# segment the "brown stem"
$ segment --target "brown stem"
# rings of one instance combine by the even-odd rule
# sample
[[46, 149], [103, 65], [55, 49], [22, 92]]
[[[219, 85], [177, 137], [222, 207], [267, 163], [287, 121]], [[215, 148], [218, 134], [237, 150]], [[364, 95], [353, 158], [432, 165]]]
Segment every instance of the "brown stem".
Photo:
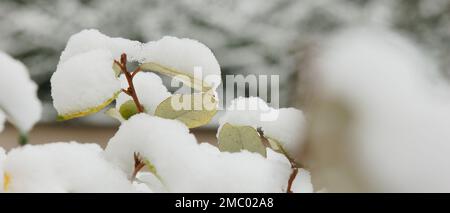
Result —
[[140, 71], [140, 70], [139, 66], [133, 73], [128, 72], [127, 65], [126, 67], [127, 60], [127, 56], [124, 52], [121, 56], [120, 61], [121, 62], [119, 62], [115, 60], [114, 63], [116, 63], [120, 68], [122, 72], [125, 76], [127, 80], [129, 86], [127, 90], [123, 89], [122, 91], [128, 95], [131, 96], [137, 108], [138, 112], [142, 113], [144, 110], [137, 96], [136, 90], [135, 90], [133, 82], [133, 77], [134, 77], [136, 73]]
[[132, 72], [131, 76], [134, 78], [134, 77], [137, 73], [141, 71], [141, 69], [142, 68], [138, 67]]
[[140, 154], [135, 152], [133, 156], [134, 158], [134, 169], [131, 177], [131, 181], [133, 181], [135, 180], [138, 173], [145, 165], [144, 161], [141, 159]]
[[[299, 166], [294, 159], [292, 159], [282, 147], [279, 148], [282, 150], [280, 150], [286, 157], [289, 161], [291, 166], [292, 172], [290, 176], [288, 181], [288, 185], [286, 191], [288, 193], [293, 193], [292, 188], [293, 182], [298, 173], [298, 170]], [[264, 135], [263, 131], [260, 129], [257, 130], [260, 135], [260, 138], [262, 142], [266, 147], [270, 147], [270, 144], [268, 140]]]
[[298, 173], [298, 168], [294, 166], [296, 165], [294, 165], [291, 161], [291, 166], [292, 172], [288, 181], [287, 193], [293, 193], [292, 188], [293, 182]]

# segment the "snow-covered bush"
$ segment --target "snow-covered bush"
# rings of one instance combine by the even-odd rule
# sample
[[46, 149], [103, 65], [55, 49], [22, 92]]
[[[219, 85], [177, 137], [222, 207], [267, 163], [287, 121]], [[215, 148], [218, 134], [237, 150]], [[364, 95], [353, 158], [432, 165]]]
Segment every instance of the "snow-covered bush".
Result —
[[[211, 50], [198, 41], [167, 36], [159, 40], [146, 43], [119, 38], [111, 38], [95, 30], [84, 30], [70, 38], [51, 79], [53, 101], [59, 120], [66, 120], [97, 113], [115, 100], [115, 104], [104, 113], [122, 122], [115, 136], [111, 138], [105, 150], [95, 145], [84, 145], [73, 142], [21, 147], [6, 153], [0, 152], [0, 171], [3, 175], [3, 190], [14, 192], [85, 192], [89, 191], [148, 192], [313, 192], [309, 172], [300, 168], [294, 154], [301, 148], [304, 118], [300, 111], [292, 108], [284, 109], [272, 109], [259, 98], [240, 98], [235, 100], [223, 117], [217, 134], [218, 146], [198, 142], [189, 129], [208, 124], [218, 110], [219, 98], [216, 90], [221, 83], [221, 72], [219, 64]], [[158, 74], [166, 75], [192, 89], [191, 92], [170, 94]], [[133, 71], [129, 71], [130, 64], [137, 65]], [[39, 173], [33, 170], [39, 166]]]
[[26, 135], [31, 129], [36, 122], [40, 119], [42, 107], [37, 95], [37, 86], [30, 78], [27, 68], [20, 62], [14, 59], [5, 53], [0, 52], [0, 132], [3, 130], [5, 121], [7, 120], [17, 127], [21, 135], [21, 143], [26, 143]]

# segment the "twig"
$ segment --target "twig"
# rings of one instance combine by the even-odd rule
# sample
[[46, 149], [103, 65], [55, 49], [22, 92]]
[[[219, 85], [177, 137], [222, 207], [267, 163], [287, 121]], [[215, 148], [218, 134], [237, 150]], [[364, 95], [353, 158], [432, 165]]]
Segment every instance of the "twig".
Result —
[[[285, 150], [280, 146], [280, 150], [283, 155], [287, 158], [291, 166], [292, 171], [288, 181], [288, 185], [286, 191], [288, 193], [293, 193], [292, 188], [293, 182], [295, 179], [298, 173], [298, 170], [299, 166], [296, 162], [295, 159], [291, 158]], [[260, 135], [261, 140], [264, 145], [270, 147], [270, 144], [268, 140], [264, 135], [264, 133], [261, 129], [257, 129], [257, 130]]]
[[131, 76], [134, 77], [137, 73], [141, 71], [141, 69], [139, 66], [132, 72]]
[[129, 86], [126, 90], [122, 89], [123, 92], [128, 95], [132, 98], [137, 108], [138, 112], [142, 113], [144, 110], [137, 96], [135, 88], [133, 82], [133, 78], [140, 70], [139, 66], [133, 73], [128, 72], [127, 65], [126, 67], [127, 60], [127, 56], [124, 52], [120, 57], [120, 62], [115, 60], [114, 63], [116, 63], [120, 68], [122, 72], [125, 76], [127, 80]]
[[138, 173], [145, 165], [144, 161], [141, 159], [140, 154], [135, 152], [133, 156], [134, 158], [134, 169], [131, 177], [131, 181], [133, 181], [135, 180]]
[[291, 161], [291, 166], [292, 172], [288, 181], [287, 192], [288, 193], [293, 193], [292, 188], [293, 182], [295, 179], [298, 173], [298, 168], [294, 166], [296, 165], [294, 165]]

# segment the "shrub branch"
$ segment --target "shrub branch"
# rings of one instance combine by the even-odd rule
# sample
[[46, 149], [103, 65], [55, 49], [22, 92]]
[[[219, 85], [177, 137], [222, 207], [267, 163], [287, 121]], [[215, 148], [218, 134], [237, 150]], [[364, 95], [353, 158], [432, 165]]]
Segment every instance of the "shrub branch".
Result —
[[128, 95], [132, 98], [136, 106], [139, 113], [145, 112], [144, 111], [143, 106], [141, 105], [139, 100], [133, 83], [133, 79], [136, 74], [140, 71], [141, 71], [140, 67], [136, 68], [132, 73], [128, 72], [127, 65], [127, 56], [124, 52], [121, 56], [120, 61], [114, 60], [114, 63], [118, 65], [119, 66], [121, 71], [125, 76], [127, 80], [129, 87], [126, 89], [122, 89], [123, 92]]
[[133, 172], [131, 176], [131, 181], [133, 181], [135, 180], [138, 173], [145, 165], [145, 163], [142, 159], [140, 155], [140, 154], [135, 152], [133, 156], [134, 158], [134, 168]]

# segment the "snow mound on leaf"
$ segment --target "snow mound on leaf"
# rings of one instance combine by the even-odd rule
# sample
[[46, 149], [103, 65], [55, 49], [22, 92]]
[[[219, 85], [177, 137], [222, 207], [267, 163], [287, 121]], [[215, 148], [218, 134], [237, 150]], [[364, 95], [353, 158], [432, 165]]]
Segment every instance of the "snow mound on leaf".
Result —
[[110, 52], [103, 50], [94, 50], [92, 51], [77, 55], [64, 62], [59, 64], [56, 71], [51, 78], [51, 90], [54, 106], [60, 116], [66, 116], [70, 117], [77, 114], [81, 115], [96, 112], [102, 108], [98, 106], [104, 105], [113, 100], [117, 92], [120, 91], [120, 82], [116, 77], [112, 68], [113, 64], [113, 58]]
[[133, 186], [126, 176], [120, 169], [106, 161], [104, 158], [102, 149], [97, 144], [80, 144], [73, 142], [68, 143], [57, 143], [42, 145], [29, 145], [14, 149], [8, 153], [4, 162], [4, 169], [8, 174], [10, 178], [10, 182], [8, 188], [8, 192], [133, 192]]
[[194, 135], [190, 134], [188, 128], [179, 121], [160, 118], [144, 114], [134, 115], [130, 120], [123, 123], [117, 133], [109, 142], [105, 151], [108, 159], [115, 163], [127, 173], [130, 174], [133, 168], [133, 153], [138, 152], [145, 158], [154, 165], [158, 175], [169, 192], [281, 192], [285, 191], [290, 172], [289, 164], [263, 158], [261, 155], [244, 151], [239, 153], [227, 153], [221, 152], [215, 147], [206, 143], [198, 144]]
[[37, 86], [30, 78], [27, 68], [20, 62], [14, 59], [8, 55], [0, 51], [0, 109], [5, 114], [7, 119], [12, 123], [23, 133], [28, 132], [32, 127], [41, 117], [42, 106], [37, 96]]
[[[209, 48], [197, 41], [189, 39], [181, 39], [173, 37], [165, 37], [158, 41], [154, 41], [144, 44], [139, 42], [121, 38], [111, 38], [101, 33], [97, 30], [92, 29], [81, 31], [70, 38], [62, 54], [56, 71], [52, 77], [52, 95], [55, 107], [62, 119], [68, 119], [81, 116], [98, 111], [111, 101], [114, 93], [118, 91], [118, 85], [117, 80], [113, 74], [113, 61], [119, 59], [121, 54], [126, 53], [128, 60], [143, 63], [154, 63], [169, 69], [176, 69], [171, 71], [196, 77], [193, 71], [200, 67], [204, 74], [199, 77], [215, 88], [221, 83], [220, 72], [220, 67], [214, 55]], [[150, 111], [154, 111], [154, 101], [165, 95], [164, 93], [156, 98], [150, 98], [147, 104]], [[147, 85], [142, 89], [146, 89], [151, 86]], [[143, 92], [144, 96], [148, 96], [146, 92]], [[123, 94], [120, 101], [124, 100]]]
[[[133, 83], [139, 100], [145, 109], [147, 114], [154, 114], [156, 108], [160, 103], [172, 95], [163, 84], [161, 78], [157, 75], [153, 73], [143, 72], [139, 72], [133, 79]], [[124, 93], [120, 93], [116, 101], [116, 109], [119, 110], [121, 105], [127, 101], [132, 99], [130, 96]], [[120, 79], [122, 88], [127, 90], [128, 86], [128, 82], [123, 74]]]
[[113, 38], [105, 35], [94, 29], [84, 30], [72, 36], [69, 40], [60, 58], [60, 63], [64, 63], [72, 57], [94, 50], [100, 49], [110, 52], [114, 59], [119, 59], [122, 53], [126, 53], [129, 61], [133, 61], [141, 63], [153, 62], [166, 67], [174, 69], [186, 74], [194, 75], [194, 70], [198, 67], [202, 70], [203, 76], [199, 76], [215, 88], [220, 85], [221, 81], [220, 75], [221, 73], [219, 63], [210, 49], [203, 44], [195, 40], [184, 38], [179, 38], [167, 36], [157, 41], [151, 41], [147, 43], [143, 43], [122, 38]]
[[257, 97], [243, 98], [245, 97], [239, 97], [231, 102], [224, 115], [219, 120], [220, 127], [216, 135], [218, 135], [223, 125], [227, 123], [234, 125], [247, 126], [251, 126], [256, 129], [260, 127], [265, 136], [276, 140], [281, 143], [281, 144], [286, 151], [293, 153], [299, 152], [302, 144], [302, 140], [304, 136], [305, 121], [303, 113], [301, 111], [294, 108], [286, 108], [276, 109], [269, 107], [265, 101]]
[[196, 69], [201, 70], [203, 75], [199, 77], [214, 88], [216, 88], [221, 84], [221, 72], [219, 64], [212, 51], [205, 45], [195, 40], [184, 38], [179, 38], [168, 36], [166, 36], [157, 41], [148, 42], [144, 46], [141, 57], [140, 62], [143, 63], [151, 62], [166, 66], [189, 74], [194, 76]]
[[107, 51], [111, 54], [114, 59], [119, 59], [122, 53], [126, 53], [129, 60], [138, 60], [137, 56], [139, 55], [142, 48], [142, 44], [137, 41], [132, 41], [127, 39], [121, 38], [113, 38], [109, 37], [94, 29], [88, 29], [80, 32], [71, 36], [64, 50], [61, 55], [60, 59], [60, 63], [63, 63], [70, 59], [71, 57], [88, 52], [99, 49]]

